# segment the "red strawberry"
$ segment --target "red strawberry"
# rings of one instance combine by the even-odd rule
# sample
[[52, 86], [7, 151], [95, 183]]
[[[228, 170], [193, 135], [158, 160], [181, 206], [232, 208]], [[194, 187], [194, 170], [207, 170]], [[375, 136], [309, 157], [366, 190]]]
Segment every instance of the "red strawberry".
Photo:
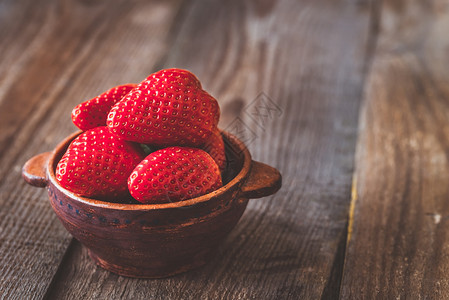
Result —
[[219, 169], [217, 165], [211, 157], [204, 151], [200, 149], [185, 147], [169, 147], [152, 153], [145, 158], [134, 170], [131, 174], [128, 180], [128, 187], [131, 194], [138, 201], [144, 203], [157, 203], [176, 202], [200, 196], [206, 194], [215, 190], [222, 186], [222, 182]]
[[226, 162], [225, 147], [223, 139], [219, 130], [217, 128], [217, 130], [213, 132], [213, 133], [208, 140], [201, 148], [205, 151], [212, 157], [219, 167], [220, 171], [223, 172], [226, 166]]
[[201, 89], [202, 85], [198, 79], [194, 74], [187, 70], [173, 68], [171, 69], [164, 69], [150, 75], [145, 80], [149, 80], [153, 78], [157, 81], [163, 80], [167, 84], [179, 84], [185, 86], [193, 86]]
[[188, 71], [177, 69], [168, 69], [154, 73], [141, 83], [112, 108], [108, 116], [107, 124], [111, 132], [127, 140], [157, 146], [172, 146], [176, 145], [199, 146], [205, 143], [217, 126], [220, 112], [218, 104], [214, 98], [201, 88], [201, 85], [194, 75]]
[[141, 162], [145, 155], [138, 145], [119, 139], [110, 133], [106, 126], [102, 126], [86, 131], [73, 140], [66, 152], [58, 164], [56, 170], [56, 177], [61, 186], [69, 190], [82, 196], [97, 198], [104, 198], [120, 196], [127, 193], [127, 180], [136, 165]]
[[75, 107], [72, 111], [72, 120], [75, 125], [83, 131], [97, 127], [106, 125], [107, 116], [112, 106], [118, 102], [137, 85], [135, 84], [125, 84], [113, 88], [92, 99], [86, 101]]

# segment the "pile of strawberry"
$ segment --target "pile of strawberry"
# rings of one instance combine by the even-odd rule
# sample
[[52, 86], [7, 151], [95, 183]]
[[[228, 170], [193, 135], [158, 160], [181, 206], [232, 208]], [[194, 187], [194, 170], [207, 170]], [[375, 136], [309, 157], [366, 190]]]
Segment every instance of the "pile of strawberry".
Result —
[[198, 79], [189, 71], [178, 69], [165, 69], [152, 74], [139, 84], [128, 84], [115, 87], [104, 93], [75, 107], [72, 112], [72, 122], [84, 132], [74, 139], [56, 167], [56, 177], [62, 187], [82, 196], [115, 202], [130, 195], [136, 200], [142, 203], [161, 203], [181, 201], [209, 193], [222, 186], [221, 172], [224, 168], [226, 163], [223, 140], [217, 127], [220, 111], [217, 101], [203, 89]]

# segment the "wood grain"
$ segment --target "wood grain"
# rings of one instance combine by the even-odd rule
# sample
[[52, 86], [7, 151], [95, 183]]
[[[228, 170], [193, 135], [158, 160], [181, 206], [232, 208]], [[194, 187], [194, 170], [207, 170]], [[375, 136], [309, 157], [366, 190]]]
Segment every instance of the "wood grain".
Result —
[[[50, 299], [102, 298], [113, 299], [137, 299], [141, 298], [164, 299], [314, 299], [335, 297], [338, 293], [346, 234], [346, 220], [349, 203], [359, 104], [362, 92], [369, 27], [370, 10], [365, 3], [346, 1], [303, 1], [296, 3], [289, 1], [265, 1], [262, 7], [255, 1], [246, 2], [195, 1], [185, 6], [169, 39], [173, 42], [167, 54], [156, 64], [150, 65], [154, 70], [164, 67], [179, 67], [191, 69], [202, 82], [204, 87], [218, 98], [223, 109], [222, 128], [236, 131], [236, 122], [240, 122], [240, 128], [251, 137], [249, 146], [254, 158], [280, 169], [284, 180], [282, 189], [272, 197], [251, 201], [244, 216], [210, 263], [202, 269], [175, 277], [161, 280], [137, 280], [117, 276], [94, 266], [84, 249], [76, 242], [70, 248], [46, 297]], [[270, 100], [257, 100], [274, 104], [272, 114], [252, 114], [251, 104], [262, 91]]]
[[380, 30], [378, 44], [367, 84], [366, 99], [363, 107], [360, 138], [358, 143], [356, 169], [357, 182], [351, 234], [347, 249], [341, 299], [449, 299], [449, 261], [447, 253], [449, 241], [447, 222], [449, 213], [449, 74], [449, 37], [446, 31], [449, 25], [449, 4], [439, 1], [383, 1], [379, 23]]
[[46, 192], [26, 185], [20, 174], [21, 166], [33, 155], [50, 150], [64, 137], [76, 129], [70, 122], [70, 111], [75, 105], [125, 81], [138, 82], [148, 74], [152, 65], [164, 54], [169, 42], [166, 38], [177, 13], [180, 1], [143, 3], [117, 1], [113, 4], [97, 1], [5, 1], [1, 4], [0, 33], [1, 38], [0, 75], [0, 272], [0, 296], [9, 299], [41, 298], [45, 294], [71, 240], [70, 236], [60, 224], [48, 203]]

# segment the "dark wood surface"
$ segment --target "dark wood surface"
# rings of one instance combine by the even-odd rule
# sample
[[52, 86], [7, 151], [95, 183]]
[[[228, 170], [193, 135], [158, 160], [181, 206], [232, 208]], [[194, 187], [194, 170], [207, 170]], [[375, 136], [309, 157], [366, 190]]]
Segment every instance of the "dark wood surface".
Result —
[[366, 81], [366, 96], [361, 115], [355, 175], [357, 183], [354, 187], [354, 209], [351, 213], [351, 234], [347, 249], [342, 287], [342, 298], [417, 299], [447, 299], [449, 295], [449, 233], [448, 229], [449, 203], [449, 89], [449, 35], [443, 34], [449, 27], [449, 4], [436, 1], [399, 1], [383, 5], [380, 10], [379, 37], [371, 71]]
[[[449, 299], [449, 267], [446, 224], [449, 217], [449, 51], [449, 6], [443, 1], [396, 0], [372, 1], [365, 0], [269, 1], [59, 1], [1, 0], [0, 5], [0, 298], [11, 299], [413, 299]], [[214, 259], [203, 268], [171, 278], [155, 280], [131, 279], [110, 273], [96, 266], [88, 256], [86, 249], [70, 236], [58, 221], [49, 204], [46, 190], [28, 186], [21, 177], [21, 167], [33, 155], [51, 150], [66, 136], [76, 130], [70, 119], [70, 112], [75, 105], [119, 84], [140, 81], [152, 72], [168, 67], [187, 68], [195, 73], [208, 91], [218, 99], [222, 110], [220, 126], [245, 139], [254, 159], [275, 167], [283, 174], [283, 187], [275, 195], [251, 201], [239, 223], [219, 249]]]

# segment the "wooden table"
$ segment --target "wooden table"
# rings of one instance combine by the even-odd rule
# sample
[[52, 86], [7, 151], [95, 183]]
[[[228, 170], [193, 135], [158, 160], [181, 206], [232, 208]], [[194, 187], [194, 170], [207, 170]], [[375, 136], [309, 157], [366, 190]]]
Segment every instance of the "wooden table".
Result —
[[[305, 299], [449, 299], [449, 2], [440, 0], [256, 1], [94, 1], [62, 1], [2, 0], [0, 4], [0, 299], [17, 299]], [[279, 168], [283, 176], [283, 188], [274, 196], [251, 201], [240, 222], [220, 248], [215, 258], [204, 268], [167, 279], [145, 280], [121, 277], [98, 268], [89, 258], [86, 251], [60, 224], [48, 203], [46, 191], [28, 186], [21, 178], [21, 167], [32, 155], [53, 149], [60, 140], [76, 129], [70, 120], [70, 112], [75, 105], [119, 84], [140, 81], [153, 71], [168, 67], [188, 68], [198, 76], [206, 89], [218, 99], [222, 109], [220, 127], [245, 136], [253, 158]]]

